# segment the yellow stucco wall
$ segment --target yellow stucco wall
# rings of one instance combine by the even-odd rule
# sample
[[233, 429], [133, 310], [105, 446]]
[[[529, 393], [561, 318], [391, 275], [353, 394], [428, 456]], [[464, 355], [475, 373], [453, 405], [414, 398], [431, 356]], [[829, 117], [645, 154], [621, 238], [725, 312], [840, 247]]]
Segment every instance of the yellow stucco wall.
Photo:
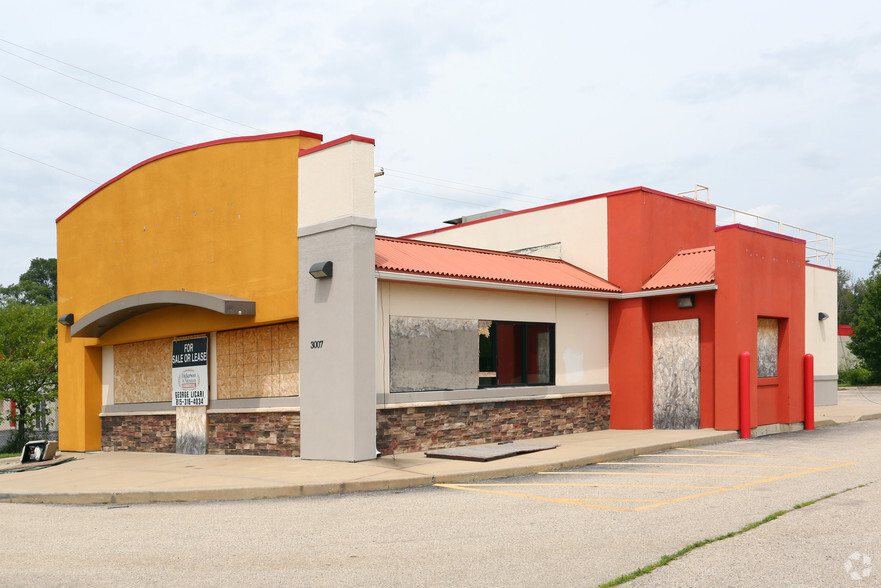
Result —
[[147, 162], [102, 188], [60, 218], [57, 224], [58, 258], [58, 315], [73, 313], [77, 319], [111, 301], [137, 293], [161, 290], [184, 290], [237, 296], [256, 301], [256, 317], [230, 317], [204, 310], [179, 307], [153, 311], [124, 322], [97, 339], [69, 339], [69, 328], [59, 328], [59, 433], [61, 450], [76, 451], [100, 449], [101, 353], [98, 346], [285, 321], [297, 318], [297, 195], [299, 150], [319, 145], [320, 139], [310, 134], [290, 134], [253, 140], [232, 140], [184, 150]]

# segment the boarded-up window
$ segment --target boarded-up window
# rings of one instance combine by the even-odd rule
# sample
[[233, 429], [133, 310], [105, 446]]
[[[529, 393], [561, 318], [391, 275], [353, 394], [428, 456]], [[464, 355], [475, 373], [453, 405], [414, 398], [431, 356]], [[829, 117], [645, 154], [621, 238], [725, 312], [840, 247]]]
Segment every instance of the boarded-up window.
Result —
[[758, 318], [757, 352], [758, 377], [778, 377], [779, 320], [770, 318]]
[[118, 404], [147, 402], [170, 401], [172, 384], [171, 375], [171, 360], [172, 338], [115, 345], [113, 367], [114, 402]]
[[389, 320], [390, 380], [391, 392], [456, 389], [472, 389], [478, 387], [478, 320], [472, 320], [401, 317], [391, 316]]
[[298, 396], [299, 389], [298, 323], [285, 323], [260, 327], [218, 332], [216, 339], [218, 399], [236, 398]]

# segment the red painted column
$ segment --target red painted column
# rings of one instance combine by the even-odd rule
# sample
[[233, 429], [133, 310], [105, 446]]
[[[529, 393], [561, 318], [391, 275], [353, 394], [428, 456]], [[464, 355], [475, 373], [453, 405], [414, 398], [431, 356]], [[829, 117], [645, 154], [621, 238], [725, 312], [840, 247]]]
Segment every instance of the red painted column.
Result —
[[10, 410], [11, 416], [10, 425], [12, 428], [16, 428], [16, 412], [17, 406], [15, 401], [10, 401]]
[[751, 438], [751, 419], [750, 396], [750, 353], [745, 351], [739, 355], [739, 394], [740, 430], [742, 439], [747, 439]]
[[806, 354], [804, 360], [804, 426], [805, 430], [815, 430], [814, 405], [814, 358], [812, 354]]

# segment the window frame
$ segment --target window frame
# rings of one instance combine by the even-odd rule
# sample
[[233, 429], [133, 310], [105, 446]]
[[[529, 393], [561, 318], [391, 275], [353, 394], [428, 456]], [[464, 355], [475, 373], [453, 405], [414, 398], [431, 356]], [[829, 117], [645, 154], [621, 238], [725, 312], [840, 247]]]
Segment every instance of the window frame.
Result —
[[[766, 383], [771, 380], [775, 380], [779, 377], [780, 371], [780, 353], [782, 340], [781, 331], [782, 321], [780, 317], [766, 316], [758, 316], [756, 323], [757, 327], [756, 336], [757, 345], [756, 350], [756, 375], [757, 379]], [[776, 335], [775, 339], [776, 347], [773, 354], [769, 353], [763, 353], [760, 336], [762, 331], [761, 325], [763, 321], [774, 321], [776, 329]], [[770, 375], [763, 375], [762, 368], [762, 356], [773, 357], [773, 369], [774, 373]]]
[[[496, 388], [542, 386], [555, 386], [555, 323], [541, 322], [495, 320], [481, 319], [481, 322], [490, 322], [490, 334], [489, 338], [492, 366], [492, 373], [496, 376], [480, 376], [478, 388]], [[499, 350], [497, 325], [508, 325], [520, 328], [520, 382], [498, 384]], [[549, 339], [548, 344], [548, 380], [539, 382], [528, 382], [529, 374], [529, 327], [547, 327]], [[488, 373], [480, 369], [483, 365], [483, 358], [479, 355], [478, 364], [479, 374]]]

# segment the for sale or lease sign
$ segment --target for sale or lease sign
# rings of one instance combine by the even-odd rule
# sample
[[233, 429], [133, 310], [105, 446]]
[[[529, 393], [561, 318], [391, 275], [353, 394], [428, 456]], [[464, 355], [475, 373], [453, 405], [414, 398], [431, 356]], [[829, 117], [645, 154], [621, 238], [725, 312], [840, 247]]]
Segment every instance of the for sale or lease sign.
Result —
[[208, 337], [196, 337], [187, 339], [176, 340], [172, 342], [172, 400], [173, 406], [206, 406], [208, 402]]

